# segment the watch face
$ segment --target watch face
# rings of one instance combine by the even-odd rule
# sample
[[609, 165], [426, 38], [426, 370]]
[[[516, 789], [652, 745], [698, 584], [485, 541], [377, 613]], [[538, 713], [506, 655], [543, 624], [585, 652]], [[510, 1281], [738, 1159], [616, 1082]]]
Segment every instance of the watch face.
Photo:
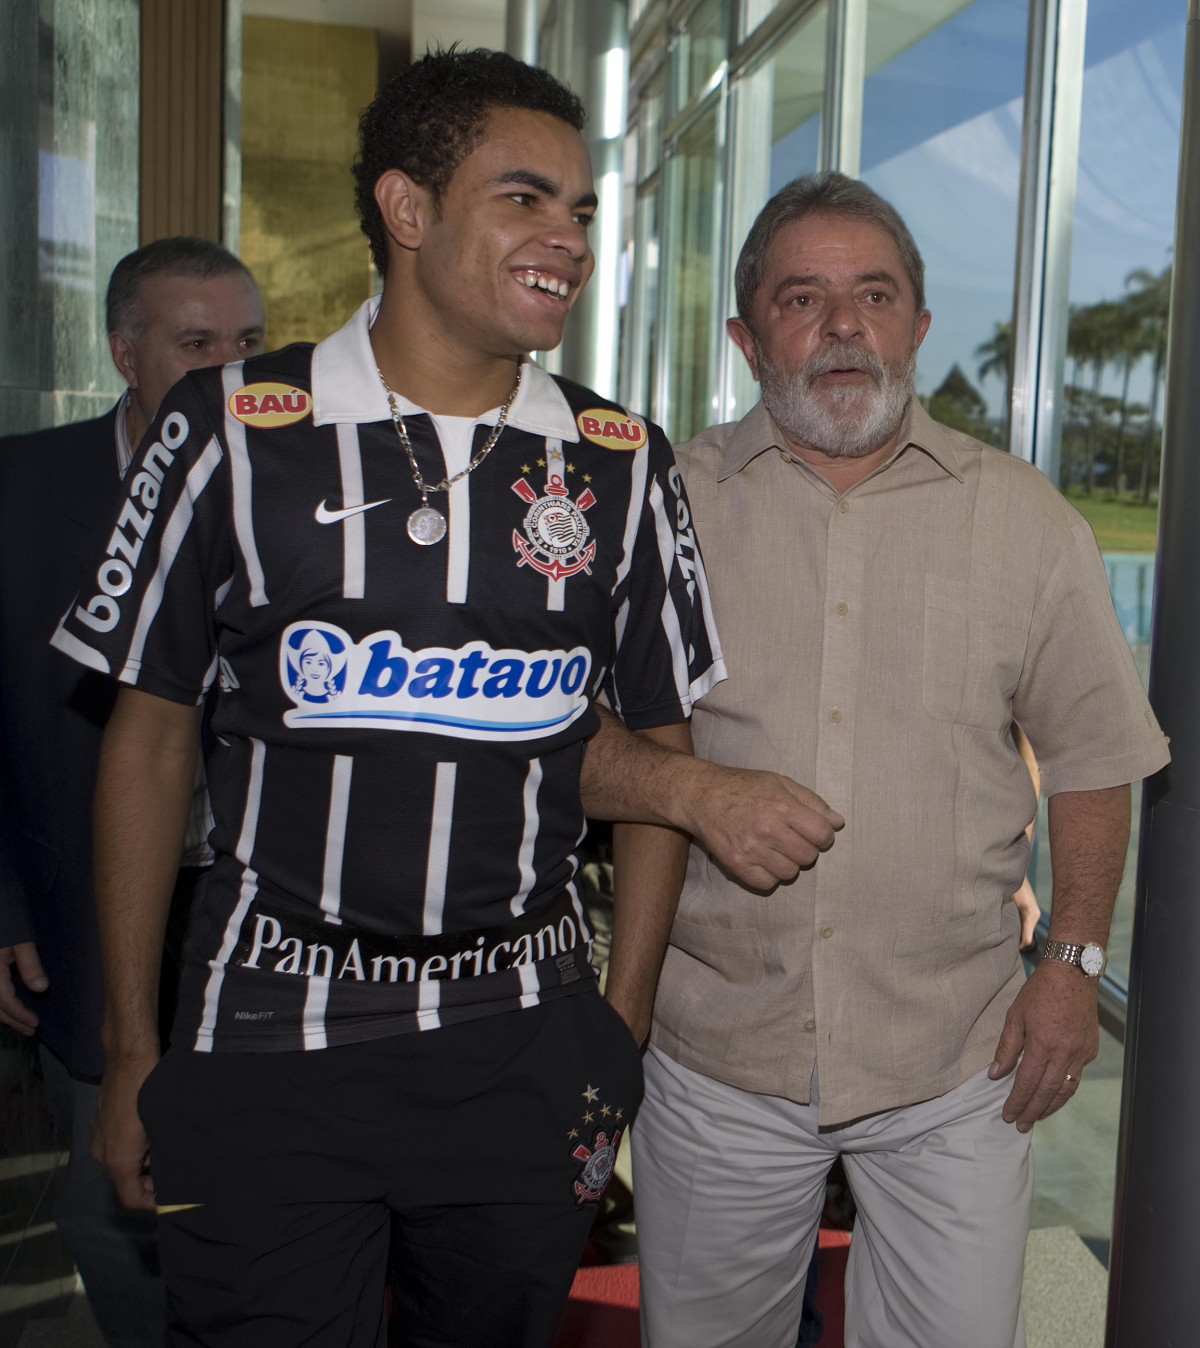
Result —
[[1098, 977], [1103, 971], [1105, 963], [1105, 954], [1102, 948], [1095, 944], [1089, 944], [1084, 947], [1080, 957], [1080, 966], [1085, 974], [1091, 977]]

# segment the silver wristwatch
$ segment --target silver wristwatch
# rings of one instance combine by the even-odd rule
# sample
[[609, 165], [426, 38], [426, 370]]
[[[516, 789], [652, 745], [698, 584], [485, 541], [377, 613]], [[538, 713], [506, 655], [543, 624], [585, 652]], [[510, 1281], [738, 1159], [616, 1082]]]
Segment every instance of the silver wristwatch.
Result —
[[1104, 948], [1097, 943], [1075, 944], [1052, 940], [1046, 942], [1043, 952], [1043, 957], [1074, 965], [1089, 979], [1098, 979], [1106, 967], [1106, 953]]

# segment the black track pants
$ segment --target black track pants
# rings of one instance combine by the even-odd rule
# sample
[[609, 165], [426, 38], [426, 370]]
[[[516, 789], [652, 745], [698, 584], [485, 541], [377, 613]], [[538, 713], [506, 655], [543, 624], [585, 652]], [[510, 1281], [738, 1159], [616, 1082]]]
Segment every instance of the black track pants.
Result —
[[171, 1348], [376, 1348], [384, 1342], [383, 1304], [390, 1243], [400, 1341], [414, 1348], [541, 1348], [550, 1344], [618, 1144], [641, 1100], [641, 1054], [621, 1020], [595, 993], [587, 992], [539, 1006], [427, 1032], [312, 1052], [203, 1054], [172, 1048], [146, 1083], [139, 1103], [150, 1137], [163, 1266], [167, 1283]]

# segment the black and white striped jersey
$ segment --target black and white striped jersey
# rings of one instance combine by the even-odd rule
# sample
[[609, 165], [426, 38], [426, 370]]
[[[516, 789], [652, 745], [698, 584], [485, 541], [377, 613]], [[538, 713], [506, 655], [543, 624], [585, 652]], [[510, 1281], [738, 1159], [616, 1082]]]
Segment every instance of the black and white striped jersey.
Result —
[[[476, 470], [430, 500], [447, 515], [447, 536], [429, 547], [411, 541], [405, 522], [421, 501], [369, 349], [370, 302], [328, 340], [189, 375], [170, 392], [126, 480], [127, 492], [105, 552], [53, 639], [66, 654], [159, 697], [194, 705], [218, 684], [213, 726], [223, 747], [210, 767], [216, 861], [190, 942], [176, 1038], [202, 1051], [318, 1048], [466, 1020], [588, 989], [590, 935], [573, 880], [584, 825], [578, 777], [600, 690], [634, 729], [679, 722], [724, 672], [683, 485], [663, 433], [585, 389], [527, 364], [504, 431]], [[431, 415], [400, 401], [423, 478], [434, 483], [466, 466], [497, 421]]]

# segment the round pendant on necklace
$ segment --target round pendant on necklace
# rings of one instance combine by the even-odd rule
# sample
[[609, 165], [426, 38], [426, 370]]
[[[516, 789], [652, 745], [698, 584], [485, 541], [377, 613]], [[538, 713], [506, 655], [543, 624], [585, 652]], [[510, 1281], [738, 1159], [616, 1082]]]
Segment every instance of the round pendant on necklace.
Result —
[[407, 534], [414, 543], [424, 546], [436, 544], [446, 536], [447, 524], [444, 516], [435, 509], [428, 506], [421, 506], [411, 513], [407, 521]]

